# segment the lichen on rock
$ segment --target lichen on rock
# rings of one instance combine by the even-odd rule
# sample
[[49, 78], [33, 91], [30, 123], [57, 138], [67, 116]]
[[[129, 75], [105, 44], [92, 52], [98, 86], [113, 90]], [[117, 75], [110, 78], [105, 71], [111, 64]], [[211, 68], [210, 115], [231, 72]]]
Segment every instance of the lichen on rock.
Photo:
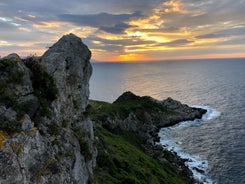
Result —
[[82, 183], [86, 183], [93, 171], [96, 161], [96, 150], [94, 146], [93, 122], [84, 114], [88, 103], [89, 91], [89, 80], [92, 72], [92, 68], [90, 62], [91, 52], [78, 36], [71, 34], [64, 36], [56, 43], [40, 58], [34, 57], [29, 57], [23, 60], [16, 54], [12, 54], [0, 60], [0, 147], [0, 183]]
[[[115, 176], [122, 174], [119, 178], [121, 183], [137, 183], [137, 177], [141, 177], [139, 181], [147, 179], [148, 174], [157, 180], [159, 174], [161, 183], [166, 183], [182, 181], [192, 181], [188, 173], [182, 165], [178, 164], [173, 167], [164, 166], [148, 156], [157, 157], [161, 151], [154, 145], [157, 140], [157, 133], [160, 127], [173, 125], [179, 121], [201, 117], [204, 112], [202, 109], [192, 108], [170, 98], [160, 101], [147, 96], [141, 97], [129, 92], [125, 92], [112, 104], [104, 102], [91, 101], [89, 106], [89, 82], [92, 72], [92, 68], [90, 62], [91, 52], [78, 36], [69, 34], [64, 36], [40, 57], [31, 56], [22, 60], [16, 53], [0, 59], [0, 183], [41, 184], [47, 183], [68, 184], [72, 183], [83, 184], [90, 182], [106, 181], [107, 177], [111, 179], [106, 170], [102, 175], [93, 177], [97, 154], [96, 143], [101, 153], [98, 158], [99, 162], [97, 169], [97, 173], [106, 168]], [[137, 167], [129, 168], [130, 164], [127, 155], [136, 151]], [[166, 154], [171, 160], [163, 163], [178, 162], [175, 156], [163, 151], [160, 160], [166, 160]], [[90, 115], [98, 127], [97, 132], [98, 136], [95, 140], [93, 123]], [[144, 172], [140, 171], [145, 164], [144, 160], [148, 160], [145, 167], [157, 164], [157, 168], [144, 168]], [[132, 171], [131, 176], [127, 174], [128, 170]], [[138, 145], [143, 141], [145, 146]], [[117, 157], [121, 154], [124, 154], [122, 158]], [[124, 151], [128, 151], [125, 157]], [[119, 149], [119, 154], [115, 153]]]
[[87, 106], [88, 102], [89, 90], [89, 80], [92, 73], [92, 68], [90, 62], [91, 53], [87, 47], [87, 46], [82, 43], [81, 39], [73, 34], [68, 35], [64, 36], [46, 52], [43, 54], [41, 61], [44, 66], [49, 74], [54, 77], [59, 93], [58, 104], [54, 104], [54, 105], [58, 113], [64, 111], [62, 114], [63, 116], [67, 116], [67, 119], [78, 115], [74, 113], [74, 109], [76, 109], [75, 113], [76, 112], [84, 111]]

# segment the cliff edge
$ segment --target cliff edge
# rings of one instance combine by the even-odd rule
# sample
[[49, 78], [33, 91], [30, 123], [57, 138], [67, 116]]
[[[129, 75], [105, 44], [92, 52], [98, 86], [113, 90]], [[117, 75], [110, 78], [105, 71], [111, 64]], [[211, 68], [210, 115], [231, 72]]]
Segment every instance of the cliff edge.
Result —
[[171, 184], [190, 183], [200, 183], [193, 179], [193, 174], [187, 167], [184, 160], [178, 157], [176, 153], [167, 150], [158, 144], [159, 140], [158, 132], [160, 128], [170, 126], [186, 120], [192, 120], [200, 118], [206, 113], [206, 110], [198, 108], [193, 108], [179, 102], [170, 98], [160, 101], [147, 96], [138, 96], [129, 91], [122, 94], [116, 101], [112, 103], [90, 100], [89, 109], [90, 115], [96, 126], [95, 136], [99, 137], [97, 145], [98, 152], [97, 161], [97, 167], [95, 171], [95, 176], [99, 182], [104, 183], [167, 183]]
[[184, 120], [192, 120], [196, 118], [201, 118], [206, 111], [202, 109], [192, 108], [170, 98], [160, 101], [147, 96], [140, 97], [130, 92], [123, 93], [115, 102], [111, 103], [89, 100], [89, 82], [92, 72], [92, 68], [90, 62], [91, 52], [83, 43], [81, 39], [73, 34], [63, 36], [40, 57], [33, 56], [22, 59], [16, 54], [12, 54], [0, 59], [0, 183], [7, 184], [13, 183], [24, 184], [40, 184], [53, 183], [58, 184], [113, 183], [177, 183], [196, 183], [193, 179], [191, 173], [180, 158], [175, 154], [166, 150], [162, 147], [155, 144], [158, 140], [158, 132], [161, 127], [170, 126]]
[[183, 121], [199, 119], [206, 113], [206, 110], [199, 108], [194, 108], [184, 104], [171, 98], [170, 97], [164, 100], [160, 101], [148, 96], [138, 96], [129, 91], [125, 92], [115, 100], [112, 104], [104, 102], [90, 100], [90, 105], [93, 112], [91, 114], [92, 119], [100, 124], [107, 129], [111, 131], [116, 133], [122, 130], [137, 132], [141, 137], [146, 139], [154, 144], [158, 136], [157, 135], [160, 128], [171, 126]]
[[29, 57], [23, 60], [16, 54], [12, 54], [0, 60], [0, 183], [41, 183], [87, 183], [96, 163], [96, 149], [94, 145], [93, 123], [86, 114], [85, 110], [88, 104], [89, 90], [89, 80], [92, 73], [92, 68], [90, 62], [91, 52], [76, 35], [70, 34], [64, 36], [39, 58], [37, 57]]

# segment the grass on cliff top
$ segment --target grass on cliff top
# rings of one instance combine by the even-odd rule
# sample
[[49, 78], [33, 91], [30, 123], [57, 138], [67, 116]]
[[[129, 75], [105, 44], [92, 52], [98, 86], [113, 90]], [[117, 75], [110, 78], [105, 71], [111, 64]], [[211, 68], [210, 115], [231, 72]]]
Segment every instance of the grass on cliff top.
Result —
[[[14, 90], [16, 85], [23, 85], [23, 80], [24, 72], [20, 70], [17, 66], [18, 62], [7, 59], [0, 59], [0, 72], [1, 76], [0, 81], [0, 105], [4, 105], [8, 108], [10, 107], [17, 112], [17, 119], [11, 122], [8, 121], [5, 116], [0, 115], [0, 130], [2, 130], [9, 134], [17, 133], [21, 131], [21, 125], [19, 121], [23, 115], [31, 111], [34, 105], [35, 105], [33, 100], [22, 102], [19, 101], [20, 96], [16, 95]], [[40, 114], [43, 116], [52, 117], [52, 112], [50, 108], [50, 101], [54, 100], [58, 92], [55, 82], [52, 76], [47, 73], [39, 62], [33, 59], [29, 58], [30, 59], [26, 59], [25, 64], [33, 71], [32, 79], [34, 91], [34, 94], [38, 97], [40, 106]], [[39, 117], [33, 119], [41, 119]]]
[[101, 101], [90, 100], [89, 104], [90, 104], [89, 112], [90, 111], [91, 112], [91, 116], [94, 121], [105, 121], [108, 117], [112, 119], [118, 118], [120, 119], [124, 119], [128, 117], [130, 113], [134, 113], [138, 119], [143, 121], [144, 123], [144, 114], [145, 112], [150, 113], [155, 112], [159, 113], [163, 113], [166, 115], [175, 113], [170, 109], [169, 109], [161, 104], [150, 99], [150, 97], [138, 97], [134, 99], [125, 100], [118, 102], [114, 103], [110, 103]]
[[[58, 91], [55, 80], [51, 75], [47, 73], [47, 72], [43, 66], [38, 59], [32, 56], [25, 58], [25, 63], [28, 68], [32, 71], [32, 84], [34, 91], [34, 95], [39, 98], [40, 108], [40, 115], [43, 116], [50, 118], [54, 115], [50, 107], [50, 103], [57, 98]], [[40, 118], [35, 118], [38, 119]]]
[[2, 58], [1, 60], [0, 58], [0, 70], [4, 70], [5, 69], [8, 67], [12, 67], [16, 62], [9, 59]]
[[[18, 113], [17, 115], [17, 119], [22, 114], [23, 108], [23, 104], [19, 103], [11, 85], [22, 85], [23, 81], [23, 77], [24, 73], [20, 71], [17, 71], [13, 69], [17, 63], [18, 62], [7, 59], [0, 59], [0, 72], [2, 76], [1, 75], [0, 84], [0, 105], [3, 105], [7, 107], [11, 107]], [[9, 134], [11, 134], [22, 131], [21, 130], [21, 124], [17, 122], [19, 121], [14, 120], [10, 122], [9, 121], [5, 116], [0, 115], [0, 129]]]
[[97, 166], [94, 172], [94, 176], [93, 180], [98, 183], [117, 184], [155, 184], [175, 184], [188, 183], [175, 174], [173, 169], [168, 165], [164, 165], [155, 159], [145, 154], [141, 148], [141, 141], [140, 137], [136, 134], [131, 132], [123, 132], [122, 134], [118, 135], [113, 134], [105, 129], [100, 127], [96, 127], [95, 133], [99, 139], [99, 143], [97, 147], [98, 151]]

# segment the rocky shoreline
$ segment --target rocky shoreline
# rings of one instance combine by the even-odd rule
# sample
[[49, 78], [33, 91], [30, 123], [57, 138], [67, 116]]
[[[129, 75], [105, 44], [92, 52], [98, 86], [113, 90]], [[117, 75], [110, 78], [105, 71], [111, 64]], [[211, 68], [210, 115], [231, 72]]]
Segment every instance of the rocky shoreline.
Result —
[[[130, 131], [135, 132], [144, 140], [142, 146], [145, 152], [149, 155], [163, 163], [170, 162], [175, 167], [177, 174], [187, 179], [188, 178], [190, 183], [199, 183], [194, 180], [192, 173], [185, 164], [185, 160], [179, 157], [176, 153], [168, 151], [162, 146], [158, 144], [160, 138], [158, 135], [160, 129], [164, 127], [169, 127], [184, 121], [191, 121], [195, 119], [201, 119], [203, 114], [207, 112], [205, 109], [197, 108], [190, 107], [177, 101], [170, 98], [160, 101], [147, 96], [141, 97], [136, 95], [129, 91], [124, 93], [115, 101], [111, 104], [104, 102], [90, 101], [90, 105], [93, 106], [93, 111], [91, 115], [92, 119], [98, 124], [108, 130], [116, 134], [120, 134], [121, 131]], [[100, 115], [102, 112], [103, 116]]]
[[[147, 137], [148, 141], [153, 144], [159, 141], [158, 133], [161, 128], [172, 126], [181, 122], [186, 121], [191, 121], [197, 119], [201, 119], [203, 114], [204, 114], [208, 111], [200, 108], [190, 107], [180, 102], [172, 99], [170, 97], [164, 100], [160, 101], [148, 96], [141, 97], [136, 95], [129, 91], [128, 91], [119, 96], [111, 105], [116, 107], [120, 107], [117, 111], [114, 107], [112, 114], [107, 116], [103, 121], [98, 120], [101, 124], [103, 126], [112, 131], [118, 131], [122, 130], [133, 131], [138, 132], [143, 137]], [[124, 115], [119, 115], [123, 111]], [[101, 109], [98, 110], [101, 111]]]

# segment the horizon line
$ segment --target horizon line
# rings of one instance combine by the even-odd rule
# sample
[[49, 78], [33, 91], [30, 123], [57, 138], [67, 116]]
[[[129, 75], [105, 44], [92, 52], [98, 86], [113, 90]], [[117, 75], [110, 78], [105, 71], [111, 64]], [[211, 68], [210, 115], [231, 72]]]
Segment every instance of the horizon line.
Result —
[[220, 59], [218, 60], [223, 59], [245, 59], [245, 56], [240, 56], [242, 57], [219, 57], [207, 58], [209, 57], [205, 58], [176, 58], [164, 59], [148, 60], [130, 60], [122, 61], [124, 60], [118, 61], [111, 61], [109, 60], [105, 61], [107, 60], [101, 61], [103, 60], [97, 60], [91, 59], [90, 62], [93, 63], [138, 63], [142, 62], [140, 63], [147, 62], [159, 62], [170, 61], [174, 61], [191, 60], [209, 60]]

